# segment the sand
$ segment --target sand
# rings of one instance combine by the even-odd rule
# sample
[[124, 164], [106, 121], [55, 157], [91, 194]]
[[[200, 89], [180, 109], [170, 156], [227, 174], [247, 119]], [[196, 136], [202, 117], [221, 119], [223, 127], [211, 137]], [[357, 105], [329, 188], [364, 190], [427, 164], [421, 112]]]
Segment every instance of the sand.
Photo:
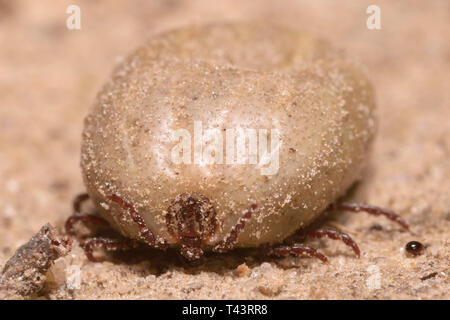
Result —
[[[405, 232], [385, 219], [364, 214], [334, 214], [322, 223], [335, 225], [351, 235], [361, 248], [361, 258], [357, 259], [347, 247], [335, 240], [307, 241], [329, 256], [329, 265], [310, 258], [277, 259], [262, 257], [252, 250], [241, 250], [221, 255], [209, 255], [196, 266], [185, 266], [173, 252], [140, 251], [118, 256], [108, 262], [94, 263], [88, 261], [78, 243], [74, 240], [72, 252], [56, 261], [47, 277], [47, 284], [38, 297], [53, 299], [379, 299], [449, 299], [450, 269], [450, 160], [450, 44], [447, 40], [450, 34], [450, 6], [448, 1], [376, 1], [381, 8], [382, 30], [368, 30], [366, 9], [372, 1], [202, 1], [79, 1], [82, 15], [81, 30], [68, 30], [65, 25], [67, 7], [72, 1], [0, 1], [0, 262], [1, 266], [48, 221], [61, 230], [65, 220], [71, 213], [71, 202], [75, 195], [84, 191], [79, 165], [82, 122], [96, 94], [117, 62], [157, 31], [190, 23], [258, 19], [273, 20], [327, 38], [364, 62], [376, 89], [380, 122], [369, 169], [364, 178], [349, 194], [349, 199], [392, 208], [411, 223], [411, 233]], [[421, 241], [427, 248], [419, 257], [408, 257], [403, 247], [411, 240]]]

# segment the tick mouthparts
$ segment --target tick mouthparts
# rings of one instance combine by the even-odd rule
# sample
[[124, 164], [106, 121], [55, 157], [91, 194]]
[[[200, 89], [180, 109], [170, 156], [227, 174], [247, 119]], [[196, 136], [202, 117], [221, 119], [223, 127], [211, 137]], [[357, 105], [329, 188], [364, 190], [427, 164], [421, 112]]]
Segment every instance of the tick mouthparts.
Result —
[[206, 241], [211, 236], [215, 233], [217, 224], [215, 210], [207, 196], [199, 193], [182, 193], [175, 197], [172, 203], [167, 210], [166, 221], [167, 229], [177, 243], [181, 243], [189, 247], [198, 246]]
[[199, 247], [182, 245], [180, 252], [183, 257], [190, 261], [198, 260], [204, 253], [202, 249]]

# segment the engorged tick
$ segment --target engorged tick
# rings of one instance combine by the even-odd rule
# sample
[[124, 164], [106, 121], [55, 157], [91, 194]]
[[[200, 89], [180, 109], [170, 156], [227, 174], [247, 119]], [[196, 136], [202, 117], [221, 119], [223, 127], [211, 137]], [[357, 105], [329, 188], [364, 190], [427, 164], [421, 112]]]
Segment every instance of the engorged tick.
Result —
[[[75, 214], [66, 221], [66, 231], [75, 235], [74, 223], [81, 222], [110, 227], [121, 234], [114, 238], [100, 236], [82, 241], [87, 257], [95, 262], [94, 248], [101, 247], [110, 250], [129, 249], [141, 244], [163, 250], [174, 246], [186, 260], [198, 260], [206, 251], [225, 252], [235, 248], [260, 248], [263, 254], [280, 257], [307, 255], [327, 262], [326, 256], [297, 239], [287, 239], [295, 236], [340, 240], [359, 257], [360, 249], [348, 234], [329, 228], [315, 229], [310, 226], [326, 210], [359, 212], [363, 211], [373, 215], [383, 215], [408, 230], [408, 224], [392, 211], [364, 204], [342, 203], [338, 201], [362, 174], [376, 130], [375, 93], [369, 80], [358, 64], [326, 42], [301, 32], [263, 22], [184, 27], [155, 36], [124, 60], [98, 95], [92, 109], [85, 120], [81, 154], [82, 173], [87, 192], [76, 199], [74, 206]], [[80, 203], [88, 198], [92, 200], [98, 214], [82, 214]]]

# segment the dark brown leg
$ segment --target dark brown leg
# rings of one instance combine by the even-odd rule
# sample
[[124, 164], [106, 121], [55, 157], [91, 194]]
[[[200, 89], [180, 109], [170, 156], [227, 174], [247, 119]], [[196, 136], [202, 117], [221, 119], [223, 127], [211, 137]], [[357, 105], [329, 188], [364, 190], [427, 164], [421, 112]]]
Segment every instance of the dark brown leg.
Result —
[[344, 242], [347, 246], [351, 247], [357, 256], [360, 257], [360, 251], [357, 245], [351, 237], [347, 234], [337, 230], [331, 229], [325, 228], [327, 229], [322, 229], [302, 230], [297, 233], [297, 234], [301, 236], [308, 237], [321, 238], [326, 237], [335, 240], [340, 240]]
[[80, 212], [82, 203], [89, 199], [89, 195], [87, 193], [83, 193], [78, 195], [77, 195], [75, 199], [73, 201], [73, 208], [74, 212]]
[[103, 248], [108, 251], [125, 250], [131, 249], [136, 247], [138, 245], [133, 240], [125, 238], [120, 238], [116, 239], [103, 237], [97, 237], [87, 240], [84, 244], [84, 250], [87, 257], [90, 261], [95, 262], [99, 262], [104, 259], [99, 259], [94, 257], [93, 253], [95, 248]]
[[231, 250], [234, 246], [237, 240], [238, 235], [243, 229], [247, 221], [251, 218], [252, 214], [256, 211], [257, 205], [253, 203], [244, 213], [242, 217], [241, 217], [225, 239], [221, 241], [213, 247], [213, 251], [218, 252], [225, 252]]
[[404, 219], [394, 212], [390, 210], [373, 206], [372, 205], [353, 203], [342, 203], [340, 204], [334, 204], [330, 206], [330, 209], [335, 210], [358, 212], [363, 211], [376, 216], [382, 215], [395, 222], [402, 226], [405, 230], [409, 231], [409, 227], [407, 223]]
[[65, 227], [66, 233], [70, 235], [75, 236], [76, 235], [73, 229], [75, 223], [80, 222], [80, 221], [84, 223], [90, 223], [95, 225], [108, 226], [109, 224], [107, 221], [100, 217], [94, 214], [88, 214], [76, 212], [76, 213], [71, 216], [66, 220]]
[[319, 259], [326, 264], [328, 261], [327, 257], [314, 248], [298, 243], [291, 245], [286, 245], [266, 246], [262, 247], [264, 253], [271, 256], [284, 257], [291, 255], [297, 256], [306, 255], [310, 257], [314, 257]]
[[[96, 262], [101, 260], [94, 257], [93, 252], [96, 247], [101, 247], [109, 251], [131, 249], [137, 246], [137, 243], [131, 239], [121, 238], [94, 237], [85, 241], [81, 241], [81, 244], [84, 248], [85, 254], [90, 261]], [[89, 199], [89, 195], [85, 193], [79, 195], [74, 199], [73, 206], [75, 213], [67, 219], [65, 226], [66, 232], [70, 235], [76, 235], [74, 231], [74, 225], [78, 222], [103, 226], [109, 226], [109, 222], [97, 215], [93, 214], [80, 213], [82, 203]]]
[[108, 226], [109, 224], [108, 222], [99, 216], [94, 214], [87, 214], [81, 212], [81, 206], [83, 202], [88, 201], [89, 197], [87, 193], [83, 193], [76, 196], [73, 202], [73, 209], [75, 213], [66, 220], [65, 227], [66, 233], [75, 237], [75, 233], [73, 229], [75, 223], [80, 222], [93, 224], [95, 225]]
[[125, 201], [120, 197], [114, 194], [108, 196], [108, 199], [116, 203], [129, 213], [130, 216], [133, 220], [139, 227], [139, 236], [150, 246], [155, 248], [164, 249], [168, 246], [164, 241], [157, 240], [149, 228], [148, 228], [143, 219], [139, 214], [134, 208], [133, 206]]

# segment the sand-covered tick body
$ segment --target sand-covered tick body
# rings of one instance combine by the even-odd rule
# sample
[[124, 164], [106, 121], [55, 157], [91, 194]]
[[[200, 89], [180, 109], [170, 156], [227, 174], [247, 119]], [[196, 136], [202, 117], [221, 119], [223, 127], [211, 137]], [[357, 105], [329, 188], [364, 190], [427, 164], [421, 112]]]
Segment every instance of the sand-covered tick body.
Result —
[[[110, 80], [100, 92], [86, 121], [83, 136], [81, 164], [87, 191], [102, 217], [125, 237], [143, 242], [156, 247], [181, 246], [181, 252], [187, 259], [197, 259], [206, 250], [224, 251], [234, 247], [272, 246], [310, 224], [360, 177], [376, 127], [374, 94], [370, 83], [359, 65], [326, 43], [301, 32], [267, 24], [243, 23], [188, 27], [157, 35], [127, 58], [115, 70]], [[304, 253], [313, 254], [299, 244], [298, 249], [284, 247], [267, 249], [269, 254]], [[237, 138], [238, 132], [245, 132], [245, 156], [242, 162], [229, 155], [239, 152]], [[325, 236], [346, 241], [342, 234], [326, 232], [315, 236]], [[184, 141], [179, 133], [187, 133], [191, 142]], [[265, 149], [273, 158], [263, 161]], [[181, 142], [191, 150], [180, 149]], [[234, 129], [237, 136], [231, 136], [230, 129]]]

